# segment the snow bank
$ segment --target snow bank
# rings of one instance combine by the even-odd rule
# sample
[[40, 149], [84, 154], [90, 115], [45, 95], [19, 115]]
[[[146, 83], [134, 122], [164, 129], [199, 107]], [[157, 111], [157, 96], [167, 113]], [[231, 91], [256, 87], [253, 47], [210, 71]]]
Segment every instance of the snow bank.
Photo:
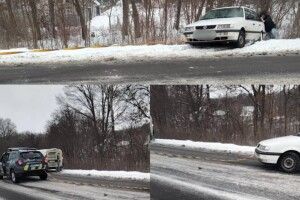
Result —
[[13, 48], [15, 49], [11, 49], [5, 50], [6, 49], [2, 50], [0, 48], [0, 53], [4, 53], [9, 52], [7, 53], [12, 52], [27, 52], [30, 50], [27, 48]]
[[300, 39], [292, 39], [290, 40], [277, 40], [261, 41], [241, 49], [215, 48], [193, 48], [188, 45], [158, 45], [126, 46], [112, 46], [105, 48], [87, 48], [75, 50], [62, 50], [46, 52], [27, 52], [19, 54], [9, 55], [4, 55], [0, 56], [0, 64], [15, 64], [38, 63], [69, 63], [81, 61], [86, 62], [129, 62], [166, 59], [173, 60], [177, 58], [189, 59], [190, 58], [215, 58], [247, 56], [264, 55], [273, 55], [293, 53], [300, 53]]
[[150, 173], [145, 173], [134, 171], [107, 171], [89, 170], [70, 170], [66, 169], [61, 172], [63, 174], [68, 175], [83, 176], [99, 178], [108, 178], [121, 179], [140, 180], [150, 181]]
[[233, 144], [218, 143], [200, 142], [196, 142], [188, 140], [180, 140], [160, 139], [156, 139], [151, 143], [156, 144], [158, 144], [167, 146], [180, 147], [184, 147], [194, 149], [203, 149], [211, 151], [217, 151], [229, 153], [234, 153], [248, 155], [253, 155], [255, 150], [255, 147], [249, 146], [241, 146]]

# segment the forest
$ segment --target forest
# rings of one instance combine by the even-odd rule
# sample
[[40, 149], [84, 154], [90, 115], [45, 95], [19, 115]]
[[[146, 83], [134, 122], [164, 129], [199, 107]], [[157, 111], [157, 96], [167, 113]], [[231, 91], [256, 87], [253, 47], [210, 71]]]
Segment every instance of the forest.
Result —
[[195, 85], [183, 86], [180, 85], [176, 86], [151, 86], [151, 116], [153, 121], [154, 131], [154, 138], [190, 140], [208, 142], [213, 142], [232, 143], [244, 145], [256, 145], [260, 140], [294, 134], [300, 132], [300, 86], [279, 86], [259, 85], [221, 86], [219, 87], [207, 85]]
[[[290, 0], [286, 1], [278, 0], [119, 0], [20, 0], [1, 0], [0, 5], [0, 48], [6, 48], [24, 47], [38, 49], [55, 49], [110, 45], [115, 44], [121, 45], [134, 44], [183, 44], [182, 31], [185, 25], [191, 23], [200, 19], [203, 14], [207, 11], [217, 7], [228, 6], [247, 6], [256, 10], [259, 12], [265, 10], [270, 13], [280, 31], [281, 38], [296, 38], [300, 36], [300, 17], [299, 0]], [[93, 23], [93, 18], [101, 17]]]
[[58, 148], [62, 149], [64, 158], [64, 167], [70, 169], [87, 169], [110, 170], [126, 170], [149, 171], [149, 151], [148, 147], [150, 130], [149, 121], [150, 116], [149, 112], [149, 88], [145, 86], [126, 86], [81, 85], [77, 86], [66, 86], [64, 90], [64, 95], [56, 97], [59, 104], [59, 109], [53, 112], [52, 118], [49, 121], [45, 133], [35, 133], [27, 132], [18, 134], [16, 126], [10, 119], [0, 119], [0, 151], [3, 152], [10, 147], [32, 147], [40, 149], [51, 148]]

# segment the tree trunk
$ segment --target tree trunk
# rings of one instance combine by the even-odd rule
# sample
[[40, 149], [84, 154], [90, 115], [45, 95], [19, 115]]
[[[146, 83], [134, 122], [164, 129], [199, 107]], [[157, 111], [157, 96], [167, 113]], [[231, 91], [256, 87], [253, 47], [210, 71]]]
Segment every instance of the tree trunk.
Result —
[[29, 5], [31, 9], [32, 14], [33, 26], [33, 30], [32, 32], [33, 34], [34, 48], [38, 48], [38, 43], [37, 45], [38, 40], [41, 40], [41, 33], [39, 25], [37, 9], [36, 5], [36, 1], [34, 0], [29, 0]]
[[15, 18], [15, 15], [14, 15], [11, 3], [11, 0], [6, 0], [6, 3], [10, 19], [11, 24], [10, 27], [13, 31], [18, 31], [18, 29], [16, 29], [17, 25]]
[[87, 29], [85, 21], [84, 12], [83, 14], [82, 8], [80, 4], [79, 0], [73, 0], [73, 3], [75, 7], [76, 12], [79, 17], [80, 22], [82, 31], [82, 38], [87, 44]]
[[200, 20], [200, 18], [202, 14], [203, 9], [206, 2], [206, 0], [202, 0], [202, 2], [198, 9], [197, 14], [195, 18], [196, 21]]
[[141, 37], [140, 24], [139, 19], [139, 15], [136, 4], [136, 0], [131, 0], [132, 9], [134, 24], [135, 38], [137, 38]]
[[168, 0], [165, 0], [164, 8], [163, 13], [164, 11], [164, 40], [166, 44], [167, 42], [167, 35], [168, 29], [167, 27], [168, 23], [167, 25], [168, 19]]
[[54, 4], [54, 0], [48, 0], [49, 12], [50, 18], [51, 30], [52, 34], [51, 32], [53, 38], [55, 39], [56, 37], [55, 22], [55, 15]]
[[175, 21], [174, 28], [177, 30], [179, 30], [180, 21], [181, 11], [182, 4], [182, 0], [177, 0], [176, 4], [177, 6], [176, 16]]
[[129, 30], [128, 32], [129, 22], [129, 5], [128, 0], [123, 0], [123, 18], [122, 33], [123, 40], [125, 40], [126, 36], [128, 36], [129, 32], [128, 34]]

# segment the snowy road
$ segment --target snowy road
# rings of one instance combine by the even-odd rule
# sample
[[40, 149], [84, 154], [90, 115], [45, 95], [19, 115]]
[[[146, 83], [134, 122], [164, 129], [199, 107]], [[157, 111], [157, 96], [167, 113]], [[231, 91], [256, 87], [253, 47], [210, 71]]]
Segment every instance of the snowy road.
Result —
[[65, 176], [50, 174], [48, 181], [41, 181], [35, 178], [31, 178], [23, 180], [20, 184], [16, 185], [11, 184], [9, 180], [0, 181], [0, 199], [16, 200], [19, 199], [30, 200], [43, 199], [47, 200], [62, 199], [67, 199], [74, 200], [78, 199], [89, 200], [111, 200], [120, 199], [129, 200], [134, 199], [138, 200], [149, 199], [150, 197], [149, 191], [143, 186], [143, 183], [131, 183], [124, 181], [103, 180], [88, 178], [79, 177]]
[[174, 147], [167, 147], [155, 144], [151, 146], [151, 198], [155, 200], [188, 199], [194, 200], [198, 199], [250, 199], [295, 200], [300, 198], [300, 174], [289, 175], [277, 171], [275, 167], [266, 167], [257, 162], [252, 156], [240, 156], [236, 154], [231, 154], [211, 152], [204, 152], [197, 150], [186, 150], [183, 146], [182, 148]]
[[122, 83], [176, 84], [197, 84], [201, 83], [214, 84], [239, 84], [243, 83], [256, 84], [262, 83], [267, 84], [274, 84], [275, 79], [277, 84], [292, 84], [299, 83], [300, 75], [300, 55], [288, 55], [286, 56], [264, 56], [242, 57], [214, 58], [205, 59], [203, 58], [195, 58], [187, 59], [179, 58], [156, 60], [142, 60], [130, 63], [126, 62], [123, 63], [81, 62], [73, 64], [67, 62], [64, 64], [26, 64], [10, 65], [0, 64], [0, 84], [9, 83], [67, 83], [90, 82], [96, 82], [113, 84]]

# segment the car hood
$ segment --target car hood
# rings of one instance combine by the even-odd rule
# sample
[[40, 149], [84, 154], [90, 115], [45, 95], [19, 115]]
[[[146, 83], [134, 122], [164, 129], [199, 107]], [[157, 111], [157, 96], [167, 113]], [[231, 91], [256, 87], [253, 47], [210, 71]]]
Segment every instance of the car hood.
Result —
[[260, 142], [259, 144], [266, 146], [273, 145], [277, 145], [277, 144], [281, 145], [287, 143], [293, 143], [298, 140], [299, 141], [300, 141], [300, 137], [298, 136], [290, 135], [292, 136], [287, 136], [281, 137], [265, 140]]
[[243, 20], [243, 18], [241, 17], [237, 17], [235, 18], [224, 18], [212, 19], [204, 20], [200, 20], [191, 24], [187, 25], [187, 27], [194, 26], [204, 26], [211, 25], [228, 24], [232, 24], [237, 23]]

